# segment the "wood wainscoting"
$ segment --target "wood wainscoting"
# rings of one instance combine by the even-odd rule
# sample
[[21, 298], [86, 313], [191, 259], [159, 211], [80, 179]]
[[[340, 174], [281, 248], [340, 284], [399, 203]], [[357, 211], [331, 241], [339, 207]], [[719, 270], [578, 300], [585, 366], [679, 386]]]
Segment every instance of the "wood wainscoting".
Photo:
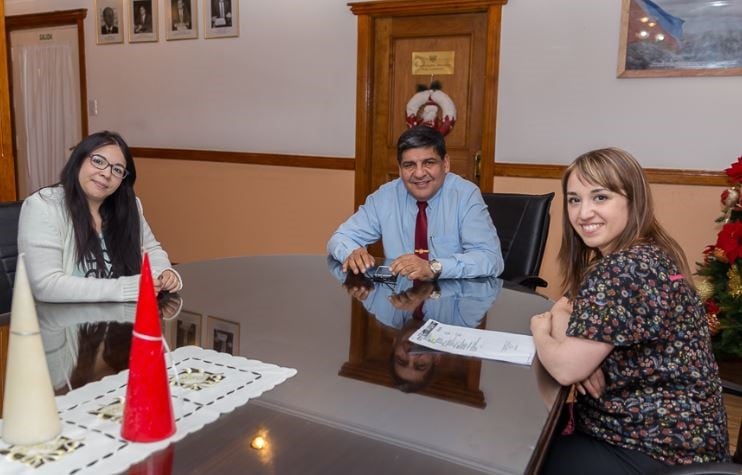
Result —
[[[308, 156], [300, 155], [185, 149], [138, 147], [131, 147], [134, 157], [162, 159], [230, 163], [342, 170], [355, 170], [355, 161], [353, 157]], [[701, 170], [646, 168], [645, 171], [650, 183], [661, 184], [710, 186], [726, 186], [728, 182], [726, 175], [722, 172]], [[506, 163], [494, 162], [494, 176], [521, 178], [534, 178], [559, 179], [567, 165]]]

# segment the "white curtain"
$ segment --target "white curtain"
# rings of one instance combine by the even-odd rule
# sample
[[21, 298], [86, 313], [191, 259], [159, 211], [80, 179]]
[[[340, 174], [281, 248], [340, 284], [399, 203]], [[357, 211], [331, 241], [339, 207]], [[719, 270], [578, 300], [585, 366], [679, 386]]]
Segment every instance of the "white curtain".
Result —
[[81, 132], [78, 118], [79, 100], [75, 93], [76, 84], [73, 66], [73, 52], [68, 44], [20, 45], [17, 54], [20, 77], [20, 92], [22, 96], [26, 137], [18, 136], [17, 140], [24, 141], [27, 154], [27, 180], [29, 193], [39, 188], [55, 183], [59, 180], [59, 174], [69, 155], [69, 148], [73, 146], [80, 140]]

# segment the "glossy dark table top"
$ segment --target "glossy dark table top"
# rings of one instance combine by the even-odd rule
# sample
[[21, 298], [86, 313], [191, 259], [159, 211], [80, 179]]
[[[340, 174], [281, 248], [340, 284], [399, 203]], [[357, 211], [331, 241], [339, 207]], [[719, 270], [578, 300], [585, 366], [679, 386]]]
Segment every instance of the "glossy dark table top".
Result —
[[[534, 451], [549, 433], [550, 411], [559, 388], [536, 363], [531, 367], [438, 354], [431, 382], [414, 393], [398, 391], [389, 367], [397, 362], [391, 351], [401, 328], [408, 328], [413, 306], [398, 299], [418, 290], [405, 283], [368, 285], [370, 292], [362, 303], [351, 297], [342, 284], [343, 276], [322, 256], [267, 256], [236, 258], [178, 265], [184, 283], [181, 312], [173, 318], [178, 301], [165, 302], [164, 334], [172, 346], [192, 343], [299, 370], [297, 375], [157, 455], [149, 463], [171, 465], [175, 473], [523, 473], [535, 467]], [[134, 304], [38, 305], [52, 379], [59, 392], [65, 392], [69, 380], [73, 387], [117, 370], [125, 363], [127, 327], [134, 317]], [[498, 279], [469, 281], [441, 281], [438, 289], [427, 289], [424, 310], [455, 322], [480, 328], [529, 334], [529, 317], [551, 307], [549, 300], [528, 292], [504, 288]], [[250, 448], [250, 441], [257, 433], [267, 433], [269, 448], [260, 452]], [[82, 338], [82, 324], [104, 319], [115, 324], [87, 325]], [[81, 355], [92, 352], [103, 356], [95, 361]], [[91, 338], [104, 343], [104, 348], [84, 342]], [[486, 318], [476, 315], [486, 310]], [[379, 314], [378, 320], [367, 309]]]

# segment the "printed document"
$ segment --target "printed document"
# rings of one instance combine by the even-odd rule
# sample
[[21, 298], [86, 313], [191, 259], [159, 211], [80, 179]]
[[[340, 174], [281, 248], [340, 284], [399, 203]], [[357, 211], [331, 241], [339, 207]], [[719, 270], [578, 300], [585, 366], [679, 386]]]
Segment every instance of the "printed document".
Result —
[[409, 337], [410, 342], [435, 350], [461, 355], [504, 361], [524, 365], [530, 365], [535, 355], [535, 348], [532, 336], [503, 332], [475, 329], [444, 324], [433, 320], [427, 320], [414, 334]]

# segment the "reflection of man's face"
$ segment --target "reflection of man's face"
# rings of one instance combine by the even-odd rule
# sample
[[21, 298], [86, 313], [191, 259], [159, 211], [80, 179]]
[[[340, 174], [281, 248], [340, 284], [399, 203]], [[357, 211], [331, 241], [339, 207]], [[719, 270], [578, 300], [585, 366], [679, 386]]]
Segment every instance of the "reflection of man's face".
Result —
[[103, 12], [103, 16], [105, 24], [109, 27], [113, 25], [114, 17], [114, 13], [112, 8], [108, 7], [106, 8], [105, 8]]
[[412, 344], [406, 339], [394, 347], [394, 370], [398, 377], [403, 380], [412, 383], [421, 383], [433, 367], [434, 361], [434, 357], [431, 353], [413, 354], [409, 354]]
[[179, 9], [183, 8], [184, 4], [183, 0], [177, 0], [177, 6]]
[[140, 17], [143, 18], [146, 16], [146, 10], [144, 6], [140, 6], [139, 9]]
[[397, 336], [393, 343], [393, 369], [397, 377], [409, 383], [415, 384], [419, 384], [424, 382], [434, 367], [440, 360], [440, 355], [428, 353], [411, 354], [410, 351], [414, 346], [409, 340], [409, 336], [413, 333], [420, 327], [422, 322], [412, 322], [404, 327]]

